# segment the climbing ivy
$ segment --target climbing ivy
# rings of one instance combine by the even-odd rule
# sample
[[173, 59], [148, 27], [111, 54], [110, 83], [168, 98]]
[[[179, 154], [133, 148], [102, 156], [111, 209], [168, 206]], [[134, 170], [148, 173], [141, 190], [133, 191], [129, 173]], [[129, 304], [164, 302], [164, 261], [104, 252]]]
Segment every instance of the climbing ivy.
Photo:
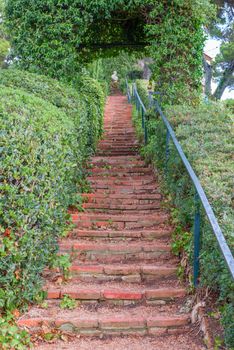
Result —
[[42, 72], [54, 77], [72, 80], [82, 68], [86, 64], [100, 57], [109, 57], [118, 54], [123, 48], [129, 51], [142, 51], [151, 56], [154, 61], [152, 65], [153, 77], [158, 83], [158, 89], [167, 94], [167, 99], [180, 98], [193, 89], [200, 85], [201, 71], [201, 61], [204, 39], [202, 26], [206, 21], [209, 14], [214, 12], [209, 0], [142, 0], [115, 0], [111, 1], [79, 0], [68, 0], [64, 1], [52, 0], [6, 0], [6, 12], [7, 24], [15, 56], [19, 57], [18, 64], [23, 68]]

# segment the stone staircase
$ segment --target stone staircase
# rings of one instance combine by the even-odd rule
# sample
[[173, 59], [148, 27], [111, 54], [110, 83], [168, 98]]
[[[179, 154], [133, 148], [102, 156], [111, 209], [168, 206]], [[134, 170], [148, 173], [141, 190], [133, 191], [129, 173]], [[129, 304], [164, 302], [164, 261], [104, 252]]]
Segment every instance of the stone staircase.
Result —
[[[70, 279], [64, 284], [58, 271], [45, 271], [45, 286], [48, 308], [34, 306], [18, 320], [18, 324], [32, 333], [40, 332], [43, 327], [80, 336], [97, 336], [101, 338], [108, 336], [140, 336], [140, 340], [148, 336], [163, 338], [163, 342], [180, 333], [187, 336], [193, 331], [188, 313], [183, 312], [187, 288], [177, 280], [176, 272], [178, 261], [171, 253], [170, 237], [173, 230], [168, 212], [163, 208], [163, 200], [156, 177], [151, 167], [146, 165], [138, 154], [138, 145], [131, 118], [131, 107], [124, 96], [109, 96], [107, 103], [104, 122], [105, 134], [99, 145], [97, 155], [92, 158], [89, 169], [89, 179], [93, 192], [84, 195], [84, 212], [72, 212], [72, 217], [75, 227], [68, 237], [60, 241], [60, 253], [67, 253], [71, 255]], [[59, 305], [65, 294], [78, 301], [77, 307], [71, 310], [61, 309]], [[201, 349], [201, 347], [184, 346], [175, 346], [167, 349]], [[73, 349], [69, 346], [55, 345], [52, 349]], [[143, 349], [144, 345], [132, 348], [130, 344], [124, 345], [125, 349]], [[79, 337], [75, 349], [82, 349]], [[122, 349], [117, 341], [113, 349]], [[110, 349], [109, 344], [99, 349]], [[46, 344], [39, 349], [48, 349]], [[89, 340], [92, 348], [96, 344]]]

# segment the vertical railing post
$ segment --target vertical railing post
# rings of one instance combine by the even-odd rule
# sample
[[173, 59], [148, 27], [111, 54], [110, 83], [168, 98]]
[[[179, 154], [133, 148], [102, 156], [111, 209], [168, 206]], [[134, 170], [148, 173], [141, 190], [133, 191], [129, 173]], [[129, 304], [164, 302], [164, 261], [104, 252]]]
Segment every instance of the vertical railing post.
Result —
[[201, 222], [200, 207], [200, 200], [197, 192], [195, 193], [194, 202], [195, 207], [194, 222], [194, 252], [193, 271], [193, 276], [194, 286], [196, 287], [198, 286], [199, 270], [199, 265], [200, 245], [200, 226]]
[[168, 169], [168, 163], [170, 155], [170, 134], [168, 129], [167, 128], [166, 139], [166, 147], [165, 162], [165, 172], [167, 175]]
[[144, 141], [146, 146], [148, 142], [148, 131], [147, 124], [147, 120], [144, 114], [145, 123], [144, 136]]
[[142, 125], [142, 129], [145, 129], [145, 124], [144, 111], [142, 105], [141, 107], [141, 115]]

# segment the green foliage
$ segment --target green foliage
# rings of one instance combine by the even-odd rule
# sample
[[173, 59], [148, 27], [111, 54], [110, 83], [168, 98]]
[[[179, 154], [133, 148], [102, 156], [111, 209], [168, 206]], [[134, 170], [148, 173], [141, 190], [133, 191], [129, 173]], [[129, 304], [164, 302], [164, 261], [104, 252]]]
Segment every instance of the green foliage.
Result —
[[0, 65], [1, 65], [6, 57], [10, 46], [9, 43], [6, 38], [4, 27], [3, 15], [4, 9], [4, 1], [1, 0], [0, 3]]
[[118, 55], [114, 57], [101, 58], [89, 64], [87, 68], [92, 77], [100, 81], [106, 81], [110, 86], [111, 80], [111, 76], [113, 73], [113, 71], [117, 71], [118, 79], [119, 77], [120, 87], [125, 87], [126, 81], [126, 77], [130, 78], [130, 79], [134, 78], [133, 74], [142, 74], [142, 72], [137, 65], [137, 58], [141, 56], [138, 54], [129, 53], [124, 51], [120, 51]]
[[12, 350], [10, 349], [19, 350], [25, 350], [31, 348], [31, 345], [30, 338], [27, 332], [23, 330], [23, 331], [18, 329], [20, 328], [17, 327], [12, 319], [4, 319], [0, 317], [0, 341], [1, 349], [4, 350]]
[[55, 254], [57, 255], [51, 257], [51, 267], [54, 268], [59, 268], [62, 273], [64, 277], [64, 279], [68, 279], [70, 275], [71, 259], [70, 255], [69, 254], [65, 254], [59, 255]]
[[42, 72], [51, 76], [71, 80], [84, 65], [101, 57], [111, 57], [118, 54], [124, 48], [129, 52], [140, 52], [152, 58], [154, 62], [152, 66], [154, 80], [158, 82], [160, 90], [167, 93], [170, 100], [181, 98], [192, 90], [199, 87], [202, 73], [201, 67], [204, 38], [202, 26], [206, 22], [206, 18], [214, 12], [209, 0], [190, 0], [176, 1], [163, 0], [159, 1], [145, 0], [115, 0], [110, 2], [89, 0], [69, 0], [63, 3], [52, 0], [7, 0], [6, 9], [7, 24], [15, 56], [20, 58], [18, 64], [25, 69]]
[[[192, 106], [188, 104], [167, 107], [166, 114], [173, 127], [187, 157], [198, 176], [212, 206], [219, 223], [232, 251], [234, 244], [233, 207], [233, 175], [234, 171], [232, 159], [233, 147], [233, 125], [234, 115], [225, 103], [217, 103], [213, 102], [208, 104], [202, 103]], [[183, 250], [190, 254], [191, 262], [193, 257], [191, 245], [194, 217], [194, 190], [190, 179], [171, 141], [170, 144], [170, 157], [166, 165], [165, 152], [165, 144], [166, 136], [165, 127], [160, 117], [154, 112], [150, 112], [148, 126], [150, 138], [149, 143], [143, 150], [143, 154], [162, 170], [166, 193], [170, 195], [173, 204], [177, 209], [177, 219], [180, 224], [176, 223], [177, 227], [174, 237], [173, 249], [177, 255]], [[201, 285], [206, 286], [218, 293], [220, 303], [224, 303], [223, 320], [225, 327], [227, 345], [233, 346], [233, 324], [229, 324], [233, 316], [234, 301], [233, 297], [234, 286], [217, 243], [216, 239], [204, 212], [202, 210], [202, 244], [200, 260], [201, 264]], [[185, 227], [187, 234], [180, 230], [180, 226]], [[167, 165], [167, 174], [164, 172]]]
[[61, 307], [59, 308], [65, 309], [69, 309], [71, 310], [76, 308], [77, 306], [77, 302], [76, 300], [71, 298], [70, 296], [65, 294], [59, 305]]
[[[1, 84], [13, 88], [18, 87], [27, 91], [53, 104], [67, 114], [74, 122], [75, 130], [77, 137], [78, 147], [76, 148], [77, 152], [77, 160], [83, 161], [83, 158], [93, 151], [95, 147], [94, 145], [100, 135], [100, 131], [102, 127], [102, 120], [104, 105], [104, 99], [102, 90], [98, 83], [91, 79], [81, 78], [78, 85], [75, 89], [64, 84], [54, 79], [42, 75], [38, 75], [24, 71], [12, 69], [0, 70], [0, 78]], [[89, 135], [91, 128], [95, 134], [92, 139]]]
[[136, 86], [139, 94], [144, 105], [148, 110], [149, 107], [149, 95], [147, 89], [148, 84], [148, 80], [136, 80]]
[[1, 235], [0, 262], [0, 300], [2, 309], [13, 309], [20, 307], [26, 301], [32, 301], [36, 290], [40, 289], [40, 280], [39, 275], [43, 268], [48, 262], [49, 255], [56, 251], [57, 246], [56, 239], [65, 228], [67, 219], [66, 209], [69, 204], [74, 188], [73, 182], [76, 164], [76, 158], [72, 148], [76, 143], [72, 122], [67, 115], [54, 106], [38, 98], [23, 91], [2, 87], [0, 93], [1, 141], [1, 180], [0, 215]]
[[105, 96], [101, 87], [99, 83], [95, 80], [87, 76], [83, 76], [82, 78], [73, 79], [73, 85], [81, 95], [87, 112], [87, 116], [86, 117], [88, 121], [89, 126], [88, 131], [88, 144], [96, 146], [97, 142], [101, 135], [103, 130], [103, 116], [105, 101]]
[[234, 79], [233, 75], [234, 71], [234, 34], [233, 5], [232, 1], [222, 0], [214, 0], [217, 4], [217, 14], [216, 18], [212, 21], [208, 27], [208, 31], [210, 36], [217, 39], [221, 41], [220, 52], [215, 58], [214, 62], [212, 65], [212, 73], [218, 84], [214, 93], [213, 92], [213, 97], [220, 100], [226, 88], [230, 90], [234, 89]]
[[[26, 304], [34, 301], [41, 302], [44, 296], [41, 292], [41, 280], [40, 275], [44, 267], [53, 264], [50, 258], [55, 256], [58, 249], [57, 239], [67, 231], [70, 220], [67, 209], [79, 197], [76, 193], [81, 191], [82, 178], [82, 163], [87, 155], [86, 149], [87, 145], [93, 150], [102, 129], [102, 116], [104, 99], [101, 87], [91, 79], [84, 79], [84, 96], [80, 85], [80, 93], [51, 79], [24, 72], [10, 71], [0, 71], [0, 79], [3, 84], [0, 90], [0, 107], [1, 129], [0, 148], [1, 152], [0, 167], [0, 304], [0, 313], [25, 308]], [[67, 277], [70, 263], [65, 255], [54, 261]], [[92, 128], [92, 138], [90, 138], [90, 128]], [[82, 131], [77, 138], [77, 130]], [[3, 86], [5, 85], [14, 86], [14, 88]]]
[[0, 38], [0, 63], [3, 62], [8, 52], [9, 46], [9, 42], [6, 40], [2, 38]]

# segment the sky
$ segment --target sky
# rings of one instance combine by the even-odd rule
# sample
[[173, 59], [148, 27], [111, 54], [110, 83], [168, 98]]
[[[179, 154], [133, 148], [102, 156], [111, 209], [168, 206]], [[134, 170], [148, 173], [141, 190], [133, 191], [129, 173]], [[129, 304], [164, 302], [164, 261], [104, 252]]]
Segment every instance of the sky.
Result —
[[[213, 39], [208, 39], [206, 42], [204, 50], [204, 52], [208, 55], [213, 58], [219, 53], [219, 49], [221, 42], [217, 40]], [[234, 91], [229, 91], [226, 87], [226, 89], [223, 94], [222, 99], [222, 100], [230, 98], [234, 99]], [[217, 85], [215, 82], [212, 82], [212, 91], [213, 93]]]

